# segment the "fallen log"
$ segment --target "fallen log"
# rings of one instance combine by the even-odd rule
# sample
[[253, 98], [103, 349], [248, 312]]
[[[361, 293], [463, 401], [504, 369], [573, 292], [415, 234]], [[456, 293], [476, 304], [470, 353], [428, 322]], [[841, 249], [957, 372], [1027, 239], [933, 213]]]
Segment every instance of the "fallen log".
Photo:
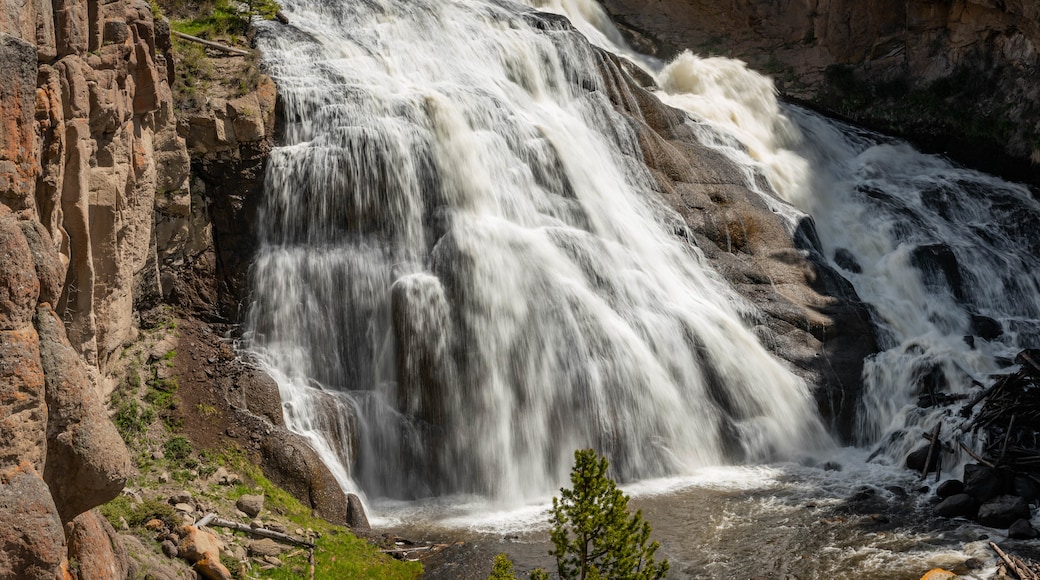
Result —
[[248, 56], [252, 53], [248, 51], [231, 47], [223, 44], [203, 39], [198, 37], [175, 31], [172, 32], [176, 37], [203, 45], [210, 48], [232, 54], [244, 56]]
[[314, 543], [299, 539], [284, 533], [274, 531], [262, 528], [254, 528], [249, 525], [222, 519], [211, 513], [200, 520], [196, 525], [200, 527], [207, 525], [227, 528], [261, 537], [268, 538], [287, 543], [312, 549], [316, 547]]

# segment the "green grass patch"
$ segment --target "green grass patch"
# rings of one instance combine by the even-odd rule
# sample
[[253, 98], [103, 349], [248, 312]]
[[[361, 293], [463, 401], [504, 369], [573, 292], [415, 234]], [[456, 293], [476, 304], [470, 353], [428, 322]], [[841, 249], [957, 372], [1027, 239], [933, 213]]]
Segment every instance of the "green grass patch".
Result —
[[[420, 578], [424, 569], [419, 562], [401, 562], [379, 552], [377, 548], [366, 541], [355, 536], [342, 526], [336, 526], [312, 515], [310, 509], [264, 477], [260, 468], [237, 451], [227, 451], [216, 457], [215, 461], [231, 470], [237, 471], [247, 480], [246, 484], [235, 486], [228, 494], [229, 499], [236, 499], [247, 493], [256, 493], [259, 487], [265, 497], [265, 509], [286, 517], [298, 528], [314, 530], [322, 536], [316, 540], [315, 561], [315, 578], [350, 578], [380, 580], [408, 580]], [[305, 550], [293, 555], [291, 551], [281, 557], [285, 565], [280, 568], [261, 572], [257, 566], [250, 571], [250, 575], [280, 580], [291, 580], [300, 577], [300, 570], [309, 570], [308, 555]]]
[[126, 496], [121, 495], [97, 508], [100, 512], [117, 530], [121, 527], [120, 518], [124, 519], [131, 528], [141, 527], [150, 520], [155, 519], [161, 520], [169, 527], [177, 526], [176, 513], [173, 507], [166, 503], [154, 500], [148, 500], [138, 503]]

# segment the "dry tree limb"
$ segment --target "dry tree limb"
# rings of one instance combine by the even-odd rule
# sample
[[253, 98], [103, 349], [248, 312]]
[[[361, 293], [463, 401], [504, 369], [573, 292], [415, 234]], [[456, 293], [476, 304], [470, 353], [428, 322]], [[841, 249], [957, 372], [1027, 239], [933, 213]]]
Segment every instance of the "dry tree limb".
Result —
[[228, 528], [257, 536], [273, 539], [287, 543], [312, 549], [316, 547], [314, 543], [299, 539], [283, 533], [261, 528], [253, 528], [248, 525], [222, 519], [215, 516], [215, 514], [210, 514], [200, 520], [200, 524], [203, 522], [214, 527], [221, 527]]
[[938, 443], [940, 433], [942, 424], [939, 420], [933, 430], [931, 437], [931, 441], [924, 465], [921, 471], [921, 478], [924, 479], [927, 475], [935, 453], [935, 449]]
[[985, 465], [992, 468], [995, 468], [994, 464], [984, 459], [978, 455], [968, 447], [962, 442], [959, 442], [960, 447], [966, 452], [974, 459], [981, 464]]
[[210, 48], [232, 54], [244, 56], [248, 56], [252, 53], [248, 51], [235, 48], [226, 45], [203, 39], [198, 37], [175, 31], [172, 33], [179, 38], [193, 42], [198, 43]]

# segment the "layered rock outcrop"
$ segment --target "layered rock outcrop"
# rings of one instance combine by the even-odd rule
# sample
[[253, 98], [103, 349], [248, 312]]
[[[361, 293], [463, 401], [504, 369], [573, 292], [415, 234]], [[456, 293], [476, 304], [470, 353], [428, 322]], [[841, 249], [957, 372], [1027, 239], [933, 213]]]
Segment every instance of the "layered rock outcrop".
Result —
[[832, 269], [821, 255], [812, 222], [803, 220], [792, 237], [782, 217], [772, 211], [760, 194], [751, 190], [745, 176], [732, 162], [699, 141], [685, 113], [661, 103], [648, 89], [654, 82], [628, 62], [600, 51], [602, 75], [612, 104], [626, 117], [637, 135], [643, 159], [651, 170], [659, 195], [682, 221], [674, 226], [675, 233], [695, 245], [736, 290], [753, 304], [762, 315], [750, 321], [763, 343], [792, 366], [815, 390], [819, 407], [834, 432], [850, 439], [853, 415], [862, 385], [861, 375], [864, 358], [877, 350], [869, 314], [850, 284]]
[[[88, 510], [117, 496], [131, 471], [129, 455], [104, 406], [102, 377], [112, 353], [136, 336], [135, 288], [150, 277], [146, 267], [154, 253], [153, 214], [156, 198], [187, 188], [189, 164], [183, 140], [176, 133], [166, 62], [148, 2], [31, 0], [0, 2], [0, 240], [0, 519], [0, 577], [34, 578], [126, 576], [107, 553], [83, 546], [102, 539], [95, 533], [109, 526]], [[68, 569], [68, 557], [89, 568]]]
[[1035, 81], [1040, 75], [1040, 5], [1030, 0], [743, 0], [721, 3], [710, 0], [603, 0], [604, 5], [641, 48], [667, 58], [686, 48], [705, 55], [715, 54], [740, 58], [758, 70], [772, 75], [783, 93], [823, 109], [882, 130], [911, 138], [923, 145], [1019, 179], [1040, 183], [1040, 88]]

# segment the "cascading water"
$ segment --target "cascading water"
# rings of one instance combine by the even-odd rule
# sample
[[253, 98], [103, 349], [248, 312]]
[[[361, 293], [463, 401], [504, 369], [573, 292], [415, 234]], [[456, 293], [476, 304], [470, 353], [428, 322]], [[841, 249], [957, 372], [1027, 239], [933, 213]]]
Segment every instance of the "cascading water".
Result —
[[[380, 496], [407, 498], [470, 492], [508, 502], [549, 494], [566, 478], [574, 448], [593, 446], [609, 454], [617, 476], [627, 479], [661, 476], [740, 459], [759, 461], [787, 458], [830, 444], [813, 409], [807, 387], [761, 347], [742, 321], [752, 311], [691, 248], [664, 228], [671, 215], [656, 199], [634, 135], [608, 102], [589, 43], [569, 26], [520, 2], [486, 0], [283, 1], [294, 26], [262, 34], [260, 44], [284, 101], [284, 145], [272, 151], [261, 212], [260, 247], [251, 275], [254, 301], [248, 316], [248, 343], [279, 381], [289, 427], [310, 436], [345, 486]], [[594, 4], [569, 2], [542, 8], [590, 10]], [[595, 27], [571, 15], [591, 33]]]
[[[640, 484], [638, 493], [678, 577], [745, 577], [769, 571], [803, 577], [919, 578], [923, 561], [946, 566], [980, 552], [910, 525], [891, 534], [821, 523], [806, 506], [836, 505], [867, 481], [914, 485], [899, 469], [863, 461], [869, 451], [837, 450], [843, 473], [787, 463], [748, 468], [699, 468], [738, 459], [765, 463], [829, 446], [802, 383], [764, 352], [741, 322], [754, 312], [707, 267], [699, 253], [668, 232], [677, 219], [657, 201], [633, 133], [606, 99], [591, 47], [549, 11], [565, 16], [594, 45], [628, 57], [657, 78], [659, 99], [692, 114], [691, 131], [746, 170], [751, 190], [765, 174], [773, 191], [760, 191], [770, 208], [797, 223], [812, 215], [824, 256], [850, 280], [874, 314], [882, 352], [867, 362], [857, 437], [895, 466], [937, 421], [961, 422], [914, 403], [938, 391], [965, 392], [1037, 337], [1040, 207], [1027, 190], [913, 151], [903, 143], [834, 123], [777, 101], [771, 82], [736, 61], [683, 55], [667, 65], [632, 53], [593, 0], [358, 0], [337, 2], [283, 1], [293, 27], [265, 25], [259, 40], [284, 101], [285, 144], [272, 152], [246, 338], [278, 380], [290, 428], [308, 435], [346, 489], [397, 499], [470, 492], [487, 498], [475, 529], [516, 531], [544, 524], [544, 504], [497, 519], [486, 510], [549, 494], [564, 480], [573, 448], [591, 445], [609, 453], [622, 479], [692, 473], [682, 479]], [[472, 516], [446, 517], [434, 505], [431, 519], [474, 530]], [[541, 536], [530, 538], [528, 565], [546, 564]], [[411, 520], [428, 516], [425, 502], [405, 504]], [[896, 502], [907, 502], [880, 484], [872, 489]]]
[[[659, 76], [662, 101], [684, 109], [738, 139], [741, 148], [720, 140], [714, 143], [739, 163], [762, 170], [780, 197], [814, 218], [823, 253], [872, 308], [881, 352], [865, 362], [863, 400], [857, 414], [857, 436], [859, 444], [881, 443], [879, 451], [898, 464], [940, 420], [959, 431], [964, 422], [928, 404], [931, 397], [970, 393], [986, 381], [986, 376], [1008, 366], [1019, 350], [1037, 345], [1040, 334], [1040, 205], [1028, 189], [915, 151], [903, 142], [830, 121], [797, 107], [777, 104], [769, 80], [728, 59], [703, 59], [686, 53], [665, 67]], [[971, 459], [958, 453], [956, 463]]]

